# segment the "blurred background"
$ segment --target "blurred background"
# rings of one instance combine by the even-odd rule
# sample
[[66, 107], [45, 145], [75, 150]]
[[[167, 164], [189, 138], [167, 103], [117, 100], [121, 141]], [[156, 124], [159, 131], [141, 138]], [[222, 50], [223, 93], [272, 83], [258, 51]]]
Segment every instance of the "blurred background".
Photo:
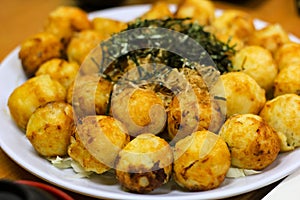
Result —
[[[0, 35], [0, 61], [2, 61], [4, 57], [24, 40], [31, 35], [40, 31], [44, 24], [48, 14], [57, 7], [61, 5], [66, 5], [79, 6], [88, 12], [107, 8], [115, 6], [119, 6], [150, 3], [157, 1], [157, 0], [42, 0], [11, 0], [7, 1], [1, 0], [0, 17], [1, 24]], [[254, 18], [258, 18], [273, 23], [278, 22], [287, 31], [299, 37], [300, 37], [300, 18], [297, 13], [296, 2], [297, 0], [221, 0], [213, 0], [217, 8], [226, 9], [238, 9], [243, 10], [251, 14]], [[165, 0], [170, 3], [177, 3], [181, 0]]]
[[[101, 9], [114, 6], [118, 6], [126, 4], [127, 5], [138, 4], [142, 2], [143, 3], [152, 3], [156, 1], [154, 0], [112, 0], [108, 1], [98, 0], [75, 0], [79, 6], [85, 9], [86, 10], [94, 10]], [[258, 0], [224, 0], [222, 1], [227, 2], [235, 4], [240, 4], [244, 5], [247, 4], [247, 6], [252, 6], [260, 3], [264, 1]], [[166, 1], [171, 3], [175, 3], [175, 4], [180, 2], [180, 0], [166, 0]], [[215, 1], [217, 0], [212, 0]]]

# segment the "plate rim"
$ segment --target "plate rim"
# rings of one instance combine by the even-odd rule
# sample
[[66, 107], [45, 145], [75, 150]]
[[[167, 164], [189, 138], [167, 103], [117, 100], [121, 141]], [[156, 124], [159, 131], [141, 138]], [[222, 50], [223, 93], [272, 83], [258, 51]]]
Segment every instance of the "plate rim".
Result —
[[[35, 170], [31, 163], [24, 163], [20, 161], [25, 160], [18, 157], [17, 152], [14, 152], [4, 141], [1, 137], [0, 138], [0, 147], [3, 151], [7, 155], [16, 163], [30, 173], [52, 184], [70, 191], [88, 196], [91, 196], [97, 198], [121, 198], [140, 199], [141, 197], [144, 199], [162, 198], [167, 199], [178, 199], [178, 197], [184, 197], [187, 199], [211, 198], [224, 198], [231, 197], [249, 192], [263, 187], [273, 183], [281, 179], [297, 170], [300, 166], [300, 161], [297, 162], [295, 166], [285, 169], [285, 172], [280, 175], [275, 176], [275, 178], [264, 181], [263, 185], [259, 185], [255, 187], [250, 188], [249, 185], [244, 186], [242, 190], [228, 192], [222, 195], [208, 195], [207, 197], [203, 197], [203, 192], [191, 193], [190, 191], [188, 196], [167, 196], [167, 194], [158, 195], [144, 194], [134, 194], [130, 193], [122, 194], [109, 192], [105, 191], [101, 191], [101, 196], [96, 194], [94, 190], [88, 187], [85, 191], [82, 191], [80, 185], [69, 184], [63, 179], [57, 179], [46, 173], [39, 170]], [[126, 9], [130, 8], [133, 9], [144, 9], [149, 8], [150, 4], [141, 4], [137, 5], [133, 5], [117, 7], [96, 11], [89, 13], [89, 16], [102, 16], [108, 13]], [[3, 71], [7, 68], [5, 68], [11, 61], [15, 59], [20, 47], [17, 47], [9, 53], [3, 60], [0, 67], [0, 77], [2, 77]], [[300, 147], [292, 152], [287, 154], [289, 155], [295, 152], [300, 155]], [[46, 163], [48, 161], [44, 158], [39, 157], [40, 160]], [[0, 115], [0, 119], [4, 119], [5, 117], [1, 111]], [[261, 23], [268, 23], [258, 19], [254, 19]], [[17, 138], [22, 140], [28, 140], [24, 135], [24, 138]], [[2, 108], [2, 102], [0, 102], [1, 110], [6, 108]], [[49, 168], [54, 167], [49, 162]], [[3, 128], [2, 124], [1, 122], [0, 127]], [[300, 43], [300, 40], [294, 36], [295, 37]], [[0, 96], [0, 100], [2, 100], [2, 96]], [[3, 134], [1, 130], [0, 136]], [[60, 169], [54, 168], [58, 170]]]

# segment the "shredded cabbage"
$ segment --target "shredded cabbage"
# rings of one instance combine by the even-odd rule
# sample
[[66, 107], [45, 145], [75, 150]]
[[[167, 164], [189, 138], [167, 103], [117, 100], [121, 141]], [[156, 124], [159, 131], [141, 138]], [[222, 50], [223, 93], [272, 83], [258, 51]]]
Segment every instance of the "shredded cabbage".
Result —
[[72, 168], [75, 173], [76, 173], [75, 177], [80, 178], [89, 177], [89, 176], [94, 173], [90, 171], [86, 171], [83, 167], [81, 167], [79, 163], [75, 161], [71, 158], [69, 157], [63, 158], [59, 156], [58, 156], [54, 158], [47, 158], [51, 163], [54, 166], [60, 169], [63, 169]]
[[230, 167], [230, 168], [227, 173], [226, 176], [228, 178], [237, 178], [241, 177], [248, 176], [261, 173], [261, 171], [251, 170], [247, 169], [243, 169]]

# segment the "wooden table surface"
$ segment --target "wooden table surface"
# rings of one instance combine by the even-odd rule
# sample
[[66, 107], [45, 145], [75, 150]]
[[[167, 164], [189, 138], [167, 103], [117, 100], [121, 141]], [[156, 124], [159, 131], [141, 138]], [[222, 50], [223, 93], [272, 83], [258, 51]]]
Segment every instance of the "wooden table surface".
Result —
[[[38, 0], [28, 0], [26, 1], [18, 0], [1, 1], [0, 16], [1, 25], [0, 34], [0, 62], [17, 46], [28, 37], [40, 31], [42, 28], [48, 13], [60, 5], [64, 5], [83, 6], [74, 0], [48, 0], [44, 1]], [[217, 8], [226, 9], [238, 9], [246, 11], [254, 17], [273, 23], [278, 22], [284, 29], [300, 38], [300, 18], [296, 10], [294, 0], [266, 0], [262, 1], [258, 0], [244, 0], [244, 4], [238, 3], [230, 3], [226, 1], [214, 1]], [[18, 180], [23, 179], [46, 182], [31, 174], [20, 167], [5, 154], [0, 147], [0, 179]], [[228, 199], [260, 199], [279, 183], [275, 183], [255, 191], [250, 192], [242, 195], [230, 198]], [[154, 2], [147, 0], [124, 0], [118, 4], [121, 5], [127, 5], [143, 3], [149, 3]], [[83, 196], [66, 190], [74, 199], [83, 200], [92, 200], [93, 198]], [[104, 8], [106, 6], [98, 7], [88, 7], [84, 6], [83, 8], [89, 11], [92, 10]], [[169, 2], [174, 3], [178, 2], [178, 0], [168, 0]]]

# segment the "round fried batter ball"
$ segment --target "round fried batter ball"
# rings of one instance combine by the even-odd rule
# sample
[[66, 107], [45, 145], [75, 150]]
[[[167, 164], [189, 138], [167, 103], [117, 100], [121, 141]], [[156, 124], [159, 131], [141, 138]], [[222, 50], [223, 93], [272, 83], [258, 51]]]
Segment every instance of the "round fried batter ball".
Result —
[[160, 19], [169, 18], [173, 16], [173, 15], [169, 8], [169, 4], [167, 2], [163, 1], [156, 1], [158, 2], [153, 2], [151, 8], [147, 11], [141, 16], [138, 18], [150, 20], [155, 19]]
[[116, 176], [119, 181], [121, 185], [130, 191], [140, 193], [148, 193], [166, 183], [167, 183], [171, 176], [173, 157], [173, 153], [168, 143], [163, 139], [150, 133], [145, 133], [139, 135], [127, 144], [124, 149], [120, 151], [115, 163], [116, 172]]
[[136, 136], [142, 133], [149, 132], [154, 134], [158, 134], [164, 129], [166, 122], [166, 114], [163, 102], [156, 93], [151, 90], [147, 89], [135, 88], [127, 88], [120, 93], [116, 95], [112, 94], [111, 105], [111, 112], [112, 116], [120, 120], [127, 128], [131, 136]]
[[174, 153], [174, 159], [173, 172], [175, 181], [182, 187], [190, 191], [195, 191], [208, 190], [216, 188], [224, 181], [226, 174], [230, 167], [230, 153], [226, 144], [221, 137], [209, 131], [205, 130], [195, 132], [191, 135], [177, 142], [175, 146]]
[[79, 65], [77, 63], [73, 62], [69, 62], [65, 60], [56, 58], [54, 58], [42, 64], [39, 68], [35, 74], [37, 76], [45, 74], [49, 74], [50, 75], [52, 79], [56, 80], [62, 84], [67, 90], [71, 84], [74, 80], [77, 74], [79, 69]]
[[222, 114], [218, 105], [212, 98], [209, 93], [207, 89], [205, 90], [198, 88], [193, 88], [193, 92], [182, 92], [173, 98], [168, 108], [168, 120], [167, 118], [168, 126], [168, 133], [171, 140], [177, 141], [182, 138], [193, 133], [194, 132], [200, 130], [209, 130], [213, 132], [217, 132], [221, 126], [223, 122], [223, 118]]
[[72, 139], [68, 151], [69, 156], [76, 161], [87, 171], [92, 171], [101, 174], [107, 171], [114, 166], [115, 160], [119, 152], [130, 140], [130, 138], [124, 125], [117, 120], [109, 116], [99, 115], [95, 116], [88, 116], [84, 118], [80, 121], [76, 127], [76, 133]]
[[64, 6], [60, 6], [51, 12], [48, 17], [46, 24], [44, 28], [45, 31], [53, 34], [60, 39], [65, 46], [68, 43], [74, 32], [77, 32], [91, 28], [91, 22], [89, 21], [87, 13], [83, 10], [77, 7]]
[[208, 88], [211, 83], [203, 78], [207, 71], [203, 71], [200, 73], [195, 70], [189, 69], [184, 69], [179, 71], [184, 74], [184, 76], [187, 81], [187, 88], [182, 88], [182, 91], [175, 95], [168, 106], [168, 115], [167, 124], [169, 137], [175, 142], [184, 137], [193, 133], [198, 130], [209, 130], [213, 132], [217, 132], [223, 122], [223, 113], [222, 113], [218, 103], [214, 99], [213, 95], [211, 95]]
[[97, 18], [92, 19], [91, 24], [92, 22], [92, 28], [98, 32], [102, 35], [106, 36], [107, 37], [111, 36], [113, 34], [117, 33], [126, 28], [127, 28], [127, 24], [124, 22], [119, 21], [108, 18], [99, 17], [95, 17]]
[[42, 63], [43, 63], [53, 58], [60, 58], [63, 56], [63, 52], [64, 48], [62, 44], [59, 39], [52, 34], [50, 33], [43, 32], [35, 35], [27, 39], [21, 44], [21, 48], [19, 52], [19, 57], [22, 63], [22, 66], [25, 72], [25, 73], [28, 77], [32, 77], [38, 69]]
[[270, 51], [262, 47], [252, 45], [254, 46], [247, 46], [242, 49], [238, 52], [235, 55], [232, 59], [233, 69], [232, 67], [231, 71], [241, 71], [247, 74], [253, 78], [262, 88], [266, 90], [267, 93], [270, 92], [273, 86], [275, 77], [276, 77], [278, 70], [275, 62]]
[[102, 35], [98, 32], [94, 30], [85, 30], [74, 34], [69, 43], [67, 49], [67, 56], [69, 61], [74, 61], [78, 63], [80, 65], [82, 64], [85, 58], [89, 53], [92, 50], [102, 41], [108, 37]]
[[101, 174], [110, 170], [110, 167], [102, 163], [98, 160], [92, 155], [88, 151], [80, 140], [80, 138], [76, 132], [75, 133], [73, 136], [71, 136], [70, 144], [68, 148], [68, 155], [81, 166], [82, 166], [83, 169], [88, 172], [94, 172], [98, 174]]
[[238, 38], [239, 39], [243, 41], [246, 41], [249, 36], [253, 33], [255, 29], [253, 21], [253, 18], [247, 13], [242, 11], [236, 10], [225, 10], [221, 15], [214, 20], [212, 26], [216, 29], [216, 33], [225, 35]]
[[280, 137], [281, 141], [281, 151], [288, 151], [300, 146], [300, 96], [293, 94], [285, 94], [277, 97], [271, 100], [267, 101], [260, 113], [260, 116], [271, 126], [276, 130]]
[[275, 97], [281, 95], [291, 93], [300, 95], [300, 62], [297, 64], [295, 64], [287, 66], [280, 71], [274, 81], [274, 95]]
[[34, 77], [29, 79], [21, 85], [15, 89], [9, 97], [8, 102], [8, 106], [12, 117], [18, 126], [23, 130], [25, 130], [29, 119], [33, 112], [40, 106], [52, 101], [65, 101], [66, 92], [65, 88], [57, 81], [53, 80], [49, 75], [39, 75], [41, 76]]
[[68, 88], [67, 93], [67, 102], [73, 105], [76, 116], [80, 118], [89, 115], [102, 115], [107, 113], [109, 100], [110, 98], [110, 94], [112, 90], [112, 83], [109, 81], [96, 75], [84, 75], [76, 78], [74, 83]]
[[211, 24], [215, 17], [215, 9], [214, 5], [211, 1], [207, 0], [201, 0], [203, 1], [195, 0], [183, 0], [178, 6], [178, 8], [175, 14], [175, 17], [180, 18], [191, 18], [192, 20], [197, 22], [202, 25], [207, 25]]
[[74, 33], [74, 31], [71, 26], [69, 20], [62, 18], [55, 18], [51, 19], [48, 19], [48, 20], [44, 28], [44, 32], [46, 32], [52, 34], [59, 39], [59, 40], [64, 47], [66, 47]]
[[250, 36], [248, 41], [248, 45], [258, 45], [263, 47], [267, 49], [273, 54], [284, 44], [290, 42], [289, 36], [288, 35], [286, 31], [278, 24], [271, 24], [259, 30], [254, 31], [252, 35]]
[[258, 114], [261, 109], [264, 105], [266, 101], [265, 92], [257, 83], [256, 81], [244, 72], [230, 72], [220, 76], [220, 78], [215, 86], [212, 90], [216, 90], [225, 89], [226, 105], [227, 112], [226, 115], [228, 117], [234, 114], [245, 114], [247, 113]]
[[49, 18], [52, 19], [58, 19], [56, 18], [63, 19], [67, 19], [69, 22], [72, 28], [77, 31], [80, 31], [91, 28], [91, 24], [88, 18], [88, 17], [87, 13], [83, 10], [77, 7], [65, 6], [60, 6], [54, 10], [49, 14]]
[[277, 51], [275, 54], [275, 59], [278, 64], [279, 70], [281, 70], [290, 65], [299, 64], [300, 64], [300, 45], [299, 43], [295, 43], [289, 42], [291, 43], [286, 43], [281, 46]]
[[88, 18], [88, 17], [87, 13], [83, 10], [77, 7], [65, 6], [60, 6], [51, 12], [48, 17], [50, 19], [48, 20], [57, 19], [64, 19], [69, 21], [71, 29], [72, 28], [76, 31], [80, 31], [85, 30], [91, 28], [91, 24]]
[[251, 114], [243, 114], [241, 115], [235, 115], [231, 117], [225, 122], [220, 131], [219, 134], [225, 141], [230, 149], [231, 155], [231, 164], [236, 167], [246, 169], [261, 170], [265, 168], [269, 165], [276, 159], [278, 154], [280, 150], [280, 142], [278, 134], [274, 131], [272, 127], [267, 124], [260, 116]]
[[36, 109], [29, 119], [26, 130], [26, 135], [29, 140], [36, 151], [41, 155], [45, 157], [63, 156], [67, 155], [67, 150], [70, 143], [70, 138], [73, 133], [74, 129], [73, 112], [72, 107], [69, 103], [53, 101], [55, 102], [50, 102]]

